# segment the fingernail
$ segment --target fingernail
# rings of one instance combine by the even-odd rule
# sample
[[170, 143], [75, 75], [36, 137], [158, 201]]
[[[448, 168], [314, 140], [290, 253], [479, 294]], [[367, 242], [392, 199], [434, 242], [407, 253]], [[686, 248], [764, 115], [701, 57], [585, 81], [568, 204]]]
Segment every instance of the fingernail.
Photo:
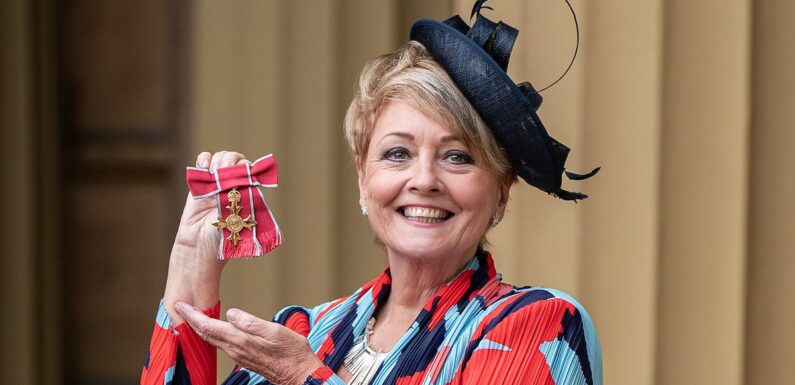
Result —
[[238, 310], [236, 309], [229, 309], [227, 312], [227, 319], [231, 321], [235, 321], [238, 318], [239, 314]]

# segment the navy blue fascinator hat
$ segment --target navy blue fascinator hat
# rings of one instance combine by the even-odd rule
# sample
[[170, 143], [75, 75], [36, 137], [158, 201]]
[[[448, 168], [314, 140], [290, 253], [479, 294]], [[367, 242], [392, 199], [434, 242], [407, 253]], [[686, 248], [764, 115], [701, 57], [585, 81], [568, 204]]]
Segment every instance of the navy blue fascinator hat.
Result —
[[586, 174], [577, 174], [566, 171], [564, 165], [570, 149], [550, 136], [536, 113], [543, 99], [528, 81], [516, 85], [506, 73], [511, 52], [519, 31], [501, 21], [496, 23], [479, 14], [485, 0], [477, 0], [471, 14], [477, 18], [471, 27], [457, 15], [441, 22], [427, 19], [418, 20], [411, 28], [410, 39], [422, 43], [446, 71], [494, 134], [498, 142], [505, 150], [517, 174], [530, 185], [564, 200], [575, 200], [587, 198], [586, 194], [561, 189], [563, 173], [573, 180], [585, 179], [598, 173], [599, 167]]

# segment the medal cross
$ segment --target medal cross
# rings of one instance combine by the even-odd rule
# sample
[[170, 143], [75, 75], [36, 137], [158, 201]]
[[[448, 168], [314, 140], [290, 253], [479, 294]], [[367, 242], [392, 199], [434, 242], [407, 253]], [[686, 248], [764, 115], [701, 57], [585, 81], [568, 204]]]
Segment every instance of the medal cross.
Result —
[[234, 188], [227, 193], [227, 197], [231, 205], [225, 207], [231, 212], [225, 219], [219, 216], [217, 222], [213, 223], [213, 225], [222, 231], [226, 228], [231, 233], [227, 240], [231, 241], [234, 246], [236, 246], [237, 242], [242, 239], [239, 234], [242, 228], [250, 229], [258, 223], [252, 219], [250, 215], [244, 219], [239, 216], [239, 212], [242, 208], [238, 204], [240, 201], [241, 195], [239, 191]]

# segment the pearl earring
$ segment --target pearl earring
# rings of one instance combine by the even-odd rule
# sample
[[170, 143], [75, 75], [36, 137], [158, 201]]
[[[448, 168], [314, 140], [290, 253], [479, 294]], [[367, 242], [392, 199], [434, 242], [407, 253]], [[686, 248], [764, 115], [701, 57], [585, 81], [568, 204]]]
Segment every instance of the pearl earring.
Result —
[[499, 212], [495, 212], [492, 218], [492, 224], [491, 222], [492, 227], [496, 227], [499, 223], [501, 218]]
[[368, 216], [368, 212], [367, 207], [366, 205], [362, 203], [360, 206], [362, 213], [363, 216]]

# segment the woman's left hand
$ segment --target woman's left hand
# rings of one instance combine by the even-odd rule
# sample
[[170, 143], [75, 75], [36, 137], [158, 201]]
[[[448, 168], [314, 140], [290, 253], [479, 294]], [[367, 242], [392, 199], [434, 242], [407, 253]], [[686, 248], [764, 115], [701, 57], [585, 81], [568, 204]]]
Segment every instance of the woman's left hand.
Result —
[[289, 385], [303, 383], [312, 372], [323, 364], [311, 349], [305, 337], [279, 324], [260, 319], [239, 309], [230, 309], [227, 313], [227, 322], [208, 317], [193, 306], [183, 303], [177, 303], [175, 309], [201, 338], [226, 352], [236, 363], [245, 368], [263, 376], [273, 383]]

